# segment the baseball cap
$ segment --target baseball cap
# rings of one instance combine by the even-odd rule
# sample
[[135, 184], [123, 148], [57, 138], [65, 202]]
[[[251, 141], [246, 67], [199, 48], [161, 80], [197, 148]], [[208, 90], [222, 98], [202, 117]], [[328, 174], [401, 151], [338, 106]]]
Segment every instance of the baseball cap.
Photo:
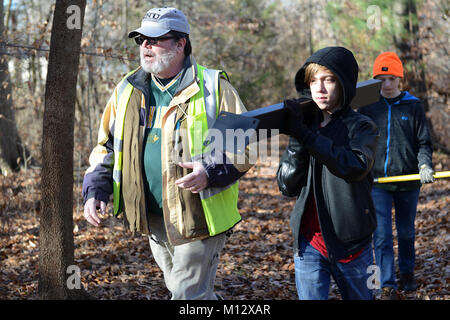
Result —
[[374, 78], [379, 75], [392, 75], [403, 78], [403, 66], [401, 61], [395, 52], [384, 52], [377, 57], [374, 63], [373, 68], [373, 76]]
[[175, 8], [164, 7], [162, 8], [154, 8], [149, 10], [145, 15], [141, 23], [141, 27], [130, 32], [129, 31], [128, 37], [131, 38], [135, 37], [141, 34], [150, 37], [159, 37], [171, 31], [176, 31], [184, 33], [189, 34], [190, 29], [189, 24], [185, 15], [179, 10]]

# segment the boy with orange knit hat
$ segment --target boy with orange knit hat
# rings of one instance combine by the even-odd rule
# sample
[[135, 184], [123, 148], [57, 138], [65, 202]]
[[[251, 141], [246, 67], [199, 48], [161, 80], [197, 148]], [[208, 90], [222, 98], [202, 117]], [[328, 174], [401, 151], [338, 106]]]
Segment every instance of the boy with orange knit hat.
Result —
[[[398, 56], [393, 52], [384, 52], [377, 57], [373, 66], [373, 77], [382, 81], [380, 101], [360, 109], [361, 113], [371, 117], [378, 127], [380, 134], [377, 147], [375, 161], [372, 171], [374, 178], [409, 174], [420, 173], [420, 181], [414, 181], [385, 184], [374, 184], [372, 191], [372, 197], [376, 208], [377, 228], [373, 238], [376, 263], [380, 267], [381, 299], [398, 299], [397, 288], [407, 291], [415, 291], [418, 285], [414, 278], [415, 252], [414, 244], [415, 232], [414, 223], [421, 184], [434, 182], [432, 163], [432, 147], [422, 102], [407, 91], [401, 91], [400, 82], [403, 77], [403, 65]], [[396, 282], [392, 230], [392, 202], [395, 208], [395, 218], [398, 240], [398, 262], [400, 274], [398, 286]]]

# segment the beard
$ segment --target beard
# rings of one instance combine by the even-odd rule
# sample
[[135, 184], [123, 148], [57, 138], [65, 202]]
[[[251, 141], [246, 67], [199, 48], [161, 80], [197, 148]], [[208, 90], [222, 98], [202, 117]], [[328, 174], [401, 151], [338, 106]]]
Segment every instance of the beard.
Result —
[[[169, 50], [168, 52], [160, 54], [156, 54], [149, 50], [141, 48], [140, 53], [140, 62], [142, 67], [144, 71], [156, 75], [156, 76], [170, 66], [174, 58], [177, 54], [175, 50]], [[154, 57], [154, 62], [150, 62], [145, 60], [146, 55]]]

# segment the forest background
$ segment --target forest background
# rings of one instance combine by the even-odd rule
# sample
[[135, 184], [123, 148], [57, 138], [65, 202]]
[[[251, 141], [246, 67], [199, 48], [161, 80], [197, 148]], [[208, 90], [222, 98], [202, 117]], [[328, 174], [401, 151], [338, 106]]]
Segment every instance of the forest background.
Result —
[[[95, 144], [101, 113], [115, 85], [130, 70], [139, 66], [138, 46], [127, 35], [129, 31], [139, 26], [144, 13], [152, 7], [174, 6], [182, 10], [189, 19], [194, 56], [202, 65], [225, 70], [248, 109], [263, 107], [296, 96], [293, 80], [295, 73], [309, 55], [324, 46], [341, 45], [353, 51], [360, 67], [359, 81], [370, 80], [373, 61], [382, 51], [396, 51], [403, 61], [405, 68], [404, 88], [423, 100], [433, 139], [437, 171], [448, 170], [450, 142], [448, 94], [450, 90], [449, 67], [450, 30], [449, 5], [447, 0], [355, 1], [337, 0], [271, 1], [267, 0], [125, 1], [90, 0], [86, 3], [75, 103], [74, 150], [74, 205], [76, 261], [81, 265], [100, 265], [108, 259], [95, 256], [95, 245], [89, 254], [78, 248], [84, 236], [94, 242], [100, 231], [92, 231], [80, 220], [82, 176], [88, 165], [89, 154]], [[46, 80], [54, 9], [54, 1], [32, 0], [4, 0], [1, 12], [0, 77], [0, 171], [3, 175], [0, 179], [1, 270], [0, 279], [5, 285], [0, 288], [0, 298], [37, 298], [37, 259], [39, 242], [40, 176], [42, 165], [42, 143]], [[258, 200], [240, 200], [240, 210], [249, 214], [247, 223], [256, 223], [262, 235], [268, 232], [287, 233], [280, 250], [286, 250], [286, 256], [275, 253], [272, 263], [279, 263], [283, 271], [293, 274], [292, 263], [286, 260], [290, 255], [289, 233], [287, 221], [292, 199], [281, 197], [273, 182], [274, 168], [259, 164], [248, 174], [241, 187], [242, 194], [263, 183], [268, 194]], [[427, 229], [443, 233], [444, 250], [438, 246], [439, 262], [447, 266], [448, 256], [445, 244], [448, 240], [448, 184], [443, 181], [433, 187], [426, 187], [424, 210], [439, 207], [431, 229], [428, 216], [423, 223]], [[130, 287], [108, 291], [94, 284], [95, 291], [107, 298], [125, 298], [166, 297], [164, 291], [128, 294]], [[272, 221], [273, 225], [285, 224], [274, 231], [261, 220], [260, 212], [254, 206], [262, 206], [271, 199], [279, 205], [274, 208], [281, 221]], [[445, 266], [442, 274], [433, 278], [434, 290], [444, 289], [438, 293], [421, 292], [420, 297], [447, 298], [448, 272]], [[268, 276], [279, 290], [265, 297], [261, 288], [261, 298], [295, 298], [295, 291], [281, 293], [282, 280]], [[103, 234], [120, 228], [121, 236], [133, 241], [120, 226], [113, 223], [101, 236], [112, 247], [115, 240]], [[247, 257], [233, 259], [242, 281], [249, 272], [239, 266]], [[231, 293], [240, 281], [222, 280], [223, 291], [227, 286]], [[83, 276], [83, 282], [99, 281], [94, 272]], [[265, 237], [248, 233], [245, 238], [255, 242]], [[148, 248], [139, 248], [136, 254], [146, 253], [149, 257]], [[137, 280], [139, 288], [145, 291], [147, 285]], [[294, 281], [290, 275], [287, 279], [291, 289]], [[33, 267], [24, 274], [24, 264]], [[229, 272], [226, 262], [222, 274]], [[249, 298], [244, 294], [233, 294], [242, 298]], [[237, 231], [246, 229], [243, 223]], [[26, 262], [20, 262], [26, 256]]]

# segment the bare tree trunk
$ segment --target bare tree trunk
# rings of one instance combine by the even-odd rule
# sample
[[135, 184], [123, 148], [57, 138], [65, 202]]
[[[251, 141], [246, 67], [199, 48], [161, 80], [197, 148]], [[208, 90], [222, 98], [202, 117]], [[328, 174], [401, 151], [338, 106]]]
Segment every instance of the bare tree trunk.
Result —
[[[16, 59], [14, 59], [14, 74], [13, 83], [15, 83], [19, 85], [23, 85], [22, 80], [22, 61], [19, 53], [19, 57]], [[13, 11], [11, 14], [11, 30], [12, 34], [14, 34], [18, 32], [17, 13]]]
[[411, 90], [413, 94], [417, 96], [423, 101], [425, 111], [428, 111], [429, 108], [427, 96], [427, 92], [423, 56], [419, 44], [419, 28], [417, 15], [416, 0], [401, 0], [403, 1], [396, 2], [394, 6], [396, 14], [402, 18], [398, 21], [403, 21], [401, 31], [394, 37], [395, 43], [400, 52], [400, 58], [404, 65], [408, 67], [405, 71], [405, 77], [404, 81], [407, 87], [405, 89]]
[[0, 173], [5, 175], [20, 168], [19, 163], [23, 162], [22, 151], [22, 145], [16, 125], [13, 107], [12, 95], [10, 77], [8, 66], [6, 51], [4, 44], [6, 40], [6, 35], [4, 25], [3, 1], [0, 5], [0, 88]]
[[43, 124], [43, 135], [42, 152], [43, 164], [41, 180], [42, 190], [42, 208], [40, 219], [39, 289], [41, 299], [79, 299], [87, 296], [82, 286], [74, 264], [73, 215], [73, 160], [74, 138], [74, 109], [76, 97], [76, 88], [82, 31], [86, 0], [56, 0], [51, 36], [50, 50], [45, 95], [45, 106]]
[[[425, 64], [419, 42], [419, 24], [417, 14], [416, 0], [403, 0], [394, 3], [394, 10], [400, 18], [399, 21], [403, 21], [403, 27], [399, 33], [394, 38], [395, 43], [400, 52], [400, 57], [405, 67], [405, 75], [402, 82], [404, 90], [412, 91], [410, 92], [419, 98], [423, 101], [424, 111], [428, 112], [430, 109], [428, 98], [425, 74]], [[428, 127], [433, 141], [439, 140], [432, 123], [427, 116]]]
[[307, 37], [308, 41], [309, 55], [311, 55], [314, 53], [313, 36], [313, 32], [312, 27], [313, 29], [312, 9], [312, 5], [313, 5], [311, 0], [309, 0], [307, 6], [308, 6], [307, 13], [308, 11], [307, 18], [308, 24]]
[[7, 34], [9, 29], [9, 24], [11, 12], [12, 0], [9, 0], [8, 3], [5, 16], [4, 21], [5, 34]]

